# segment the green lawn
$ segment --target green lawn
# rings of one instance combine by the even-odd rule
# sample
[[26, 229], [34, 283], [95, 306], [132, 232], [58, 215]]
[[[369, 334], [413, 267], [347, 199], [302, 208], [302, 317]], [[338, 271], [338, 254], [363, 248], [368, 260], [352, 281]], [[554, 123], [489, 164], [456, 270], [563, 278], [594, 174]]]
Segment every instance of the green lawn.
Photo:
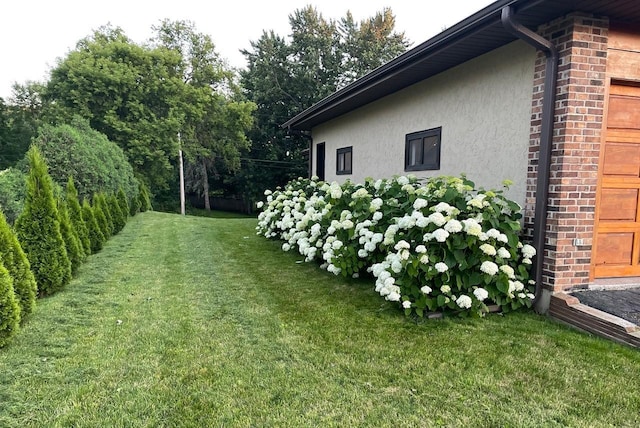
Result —
[[176, 427], [419, 426], [640, 426], [640, 352], [568, 329], [531, 313], [493, 315], [483, 320], [437, 320], [416, 324], [376, 296], [370, 280], [343, 280], [318, 269], [316, 265], [296, 262], [300, 257], [279, 251], [279, 244], [254, 235], [255, 219], [186, 217], [152, 212], [133, 217], [124, 230], [83, 266], [75, 280], [62, 292], [38, 302], [38, 307], [11, 346], [0, 351], [0, 427]]

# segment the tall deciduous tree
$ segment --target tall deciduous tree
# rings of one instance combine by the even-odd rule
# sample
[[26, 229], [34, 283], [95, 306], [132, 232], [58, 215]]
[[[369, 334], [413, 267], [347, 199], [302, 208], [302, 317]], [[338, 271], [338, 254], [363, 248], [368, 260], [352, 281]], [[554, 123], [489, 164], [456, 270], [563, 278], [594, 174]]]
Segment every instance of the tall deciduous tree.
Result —
[[186, 171], [187, 188], [201, 195], [205, 202], [205, 208], [210, 209], [209, 200], [209, 176], [234, 172], [240, 167], [240, 154], [248, 149], [250, 143], [245, 134], [253, 123], [252, 113], [255, 108], [254, 104], [243, 100], [238, 89], [233, 81], [233, 74], [215, 51], [215, 45], [209, 36], [197, 31], [193, 23], [186, 21], [172, 21], [166, 20], [153, 29], [157, 32], [153, 43], [176, 53], [181, 60], [178, 67], [183, 82], [181, 103], [183, 115], [181, 126], [181, 141], [187, 164]]
[[257, 104], [256, 125], [250, 135], [253, 144], [250, 156], [234, 183], [241, 192], [256, 197], [266, 188], [272, 188], [298, 176], [307, 174], [307, 156], [308, 138], [297, 135], [287, 135], [280, 125], [316, 102], [390, 60], [405, 51], [409, 44], [403, 33], [394, 32], [395, 19], [391, 10], [387, 8], [370, 18], [356, 22], [350, 12], [339, 21], [327, 20], [312, 5], [292, 12], [289, 18], [291, 30], [290, 39], [285, 39], [272, 32], [264, 32], [259, 40], [251, 42], [251, 49], [243, 51], [248, 61], [248, 69], [242, 73], [242, 84], [246, 90], [248, 98]]
[[71, 265], [60, 230], [60, 222], [53, 191], [53, 183], [47, 171], [47, 167], [37, 147], [32, 146], [27, 154], [29, 165], [29, 174], [27, 178], [27, 191], [24, 209], [16, 221], [15, 228], [18, 239], [27, 256], [38, 285], [39, 293], [45, 295], [50, 294], [60, 289], [71, 280]]
[[174, 51], [137, 45], [130, 40], [120, 28], [103, 27], [90, 36], [78, 42], [76, 48], [60, 61], [52, 71], [44, 96], [46, 101], [55, 102], [56, 110], [55, 115], [59, 121], [68, 122], [74, 114], [89, 119], [91, 127], [104, 134], [123, 149], [136, 170], [156, 189], [162, 189], [174, 176], [174, 166], [172, 162], [177, 156], [177, 134], [180, 129], [182, 113], [177, 107], [177, 100], [181, 95], [180, 57]]

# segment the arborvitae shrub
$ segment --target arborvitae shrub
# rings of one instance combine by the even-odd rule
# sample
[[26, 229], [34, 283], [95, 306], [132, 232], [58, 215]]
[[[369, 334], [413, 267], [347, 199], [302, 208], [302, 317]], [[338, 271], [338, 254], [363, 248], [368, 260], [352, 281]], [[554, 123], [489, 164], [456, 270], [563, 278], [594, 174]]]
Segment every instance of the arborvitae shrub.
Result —
[[101, 206], [99, 194], [94, 194], [92, 206], [93, 214], [96, 220], [100, 230], [104, 238], [103, 243], [107, 241], [111, 236], [111, 232], [104, 212]]
[[149, 189], [144, 181], [140, 181], [139, 187], [140, 191], [139, 196], [140, 208], [140, 212], [144, 212], [152, 209]]
[[130, 216], [134, 216], [141, 211], [141, 203], [140, 199], [139, 194], [132, 198], [131, 199], [129, 205], [130, 209], [129, 212]]
[[91, 242], [88, 235], [88, 229], [82, 214], [82, 210], [78, 198], [78, 193], [74, 184], [73, 180], [70, 176], [66, 188], [66, 202], [72, 225], [76, 231], [79, 239], [84, 251], [87, 256], [91, 254]]
[[17, 297], [14, 292], [13, 281], [7, 270], [0, 260], [0, 347], [5, 346], [18, 331], [20, 319], [20, 308]]
[[94, 215], [94, 209], [92, 208], [87, 200], [84, 200], [82, 207], [82, 215], [84, 220], [87, 227], [87, 231], [90, 242], [91, 253], [95, 253], [101, 250], [106, 239], [96, 218]]
[[126, 223], [126, 214], [123, 215], [116, 195], [112, 194], [106, 197], [109, 208], [112, 215], [112, 219], [114, 224], [114, 234], [119, 233], [124, 227]]
[[27, 191], [24, 209], [16, 221], [15, 229], [20, 243], [29, 260], [33, 272], [41, 295], [51, 294], [60, 289], [71, 280], [71, 265], [60, 230], [59, 216], [53, 194], [53, 184], [47, 172], [47, 167], [37, 148], [32, 146], [27, 154], [30, 170], [27, 179]]
[[20, 307], [21, 319], [24, 319], [33, 309], [37, 292], [37, 285], [28, 260], [19, 243], [17, 238], [9, 226], [2, 212], [0, 212], [0, 258], [3, 262], [13, 280], [13, 287]]
[[68, 214], [66, 205], [64, 201], [59, 201], [58, 208], [60, 219], [60, 228], [70, 262], [71, 262], [72, 274], [76, 273], [78, 268], [83, 262], [86, 257], [83, 249], [76, 232], [72, 225]]
[[98, 193], [96, 201], [94, 198], [94, 208], [96, 203], [100, 207], [103, 212], [105, 217], [108, 230], [107, 236], [109, 237], [113, 236], [116, 232], [115, 231], [115, 227], [111, 210], [107, 198], [104, 193]]
[[120, 189], [119, 187], [117, 194], [117, 200], [123, 217], [124, 225], [128, 221], [128, 217], [130, 210], [126, 195], [121, 187]]

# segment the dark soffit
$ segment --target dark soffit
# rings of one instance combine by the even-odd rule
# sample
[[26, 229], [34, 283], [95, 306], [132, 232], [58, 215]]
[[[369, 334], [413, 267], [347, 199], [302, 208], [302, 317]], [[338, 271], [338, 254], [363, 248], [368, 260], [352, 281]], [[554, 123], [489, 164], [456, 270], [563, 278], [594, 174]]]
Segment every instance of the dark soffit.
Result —
[[365, 105], [514, 41], [514, 37], [503, 28], [500, 19], [501, 11], [504, 6], [514, 7], [516, 19], [525, 26], [534, 30], [540, 25], [574, 11], [580, 11], [608, 17], [613, 21], [628, 22], [640, 22], [640, 1], [636, 0], [500, 0], [495, 2], [432, 38], [408, 51], [342, 89], [325, 98], [284, 123], [281, 127], [297, 130], [307, 130]]

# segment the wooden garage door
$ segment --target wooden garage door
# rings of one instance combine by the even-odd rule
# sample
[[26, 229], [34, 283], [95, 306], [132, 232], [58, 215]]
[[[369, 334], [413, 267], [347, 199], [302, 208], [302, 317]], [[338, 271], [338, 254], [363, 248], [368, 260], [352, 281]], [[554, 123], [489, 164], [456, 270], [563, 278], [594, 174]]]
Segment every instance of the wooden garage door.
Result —
[[594, 276], [601, 277], [640, 276], [640, 88], [632, 86], [612, 85], [610, 91], [606, 134], [600, 169], [601, 176], [599, 202], [596, 214], [596, 233], [594, 259]]

